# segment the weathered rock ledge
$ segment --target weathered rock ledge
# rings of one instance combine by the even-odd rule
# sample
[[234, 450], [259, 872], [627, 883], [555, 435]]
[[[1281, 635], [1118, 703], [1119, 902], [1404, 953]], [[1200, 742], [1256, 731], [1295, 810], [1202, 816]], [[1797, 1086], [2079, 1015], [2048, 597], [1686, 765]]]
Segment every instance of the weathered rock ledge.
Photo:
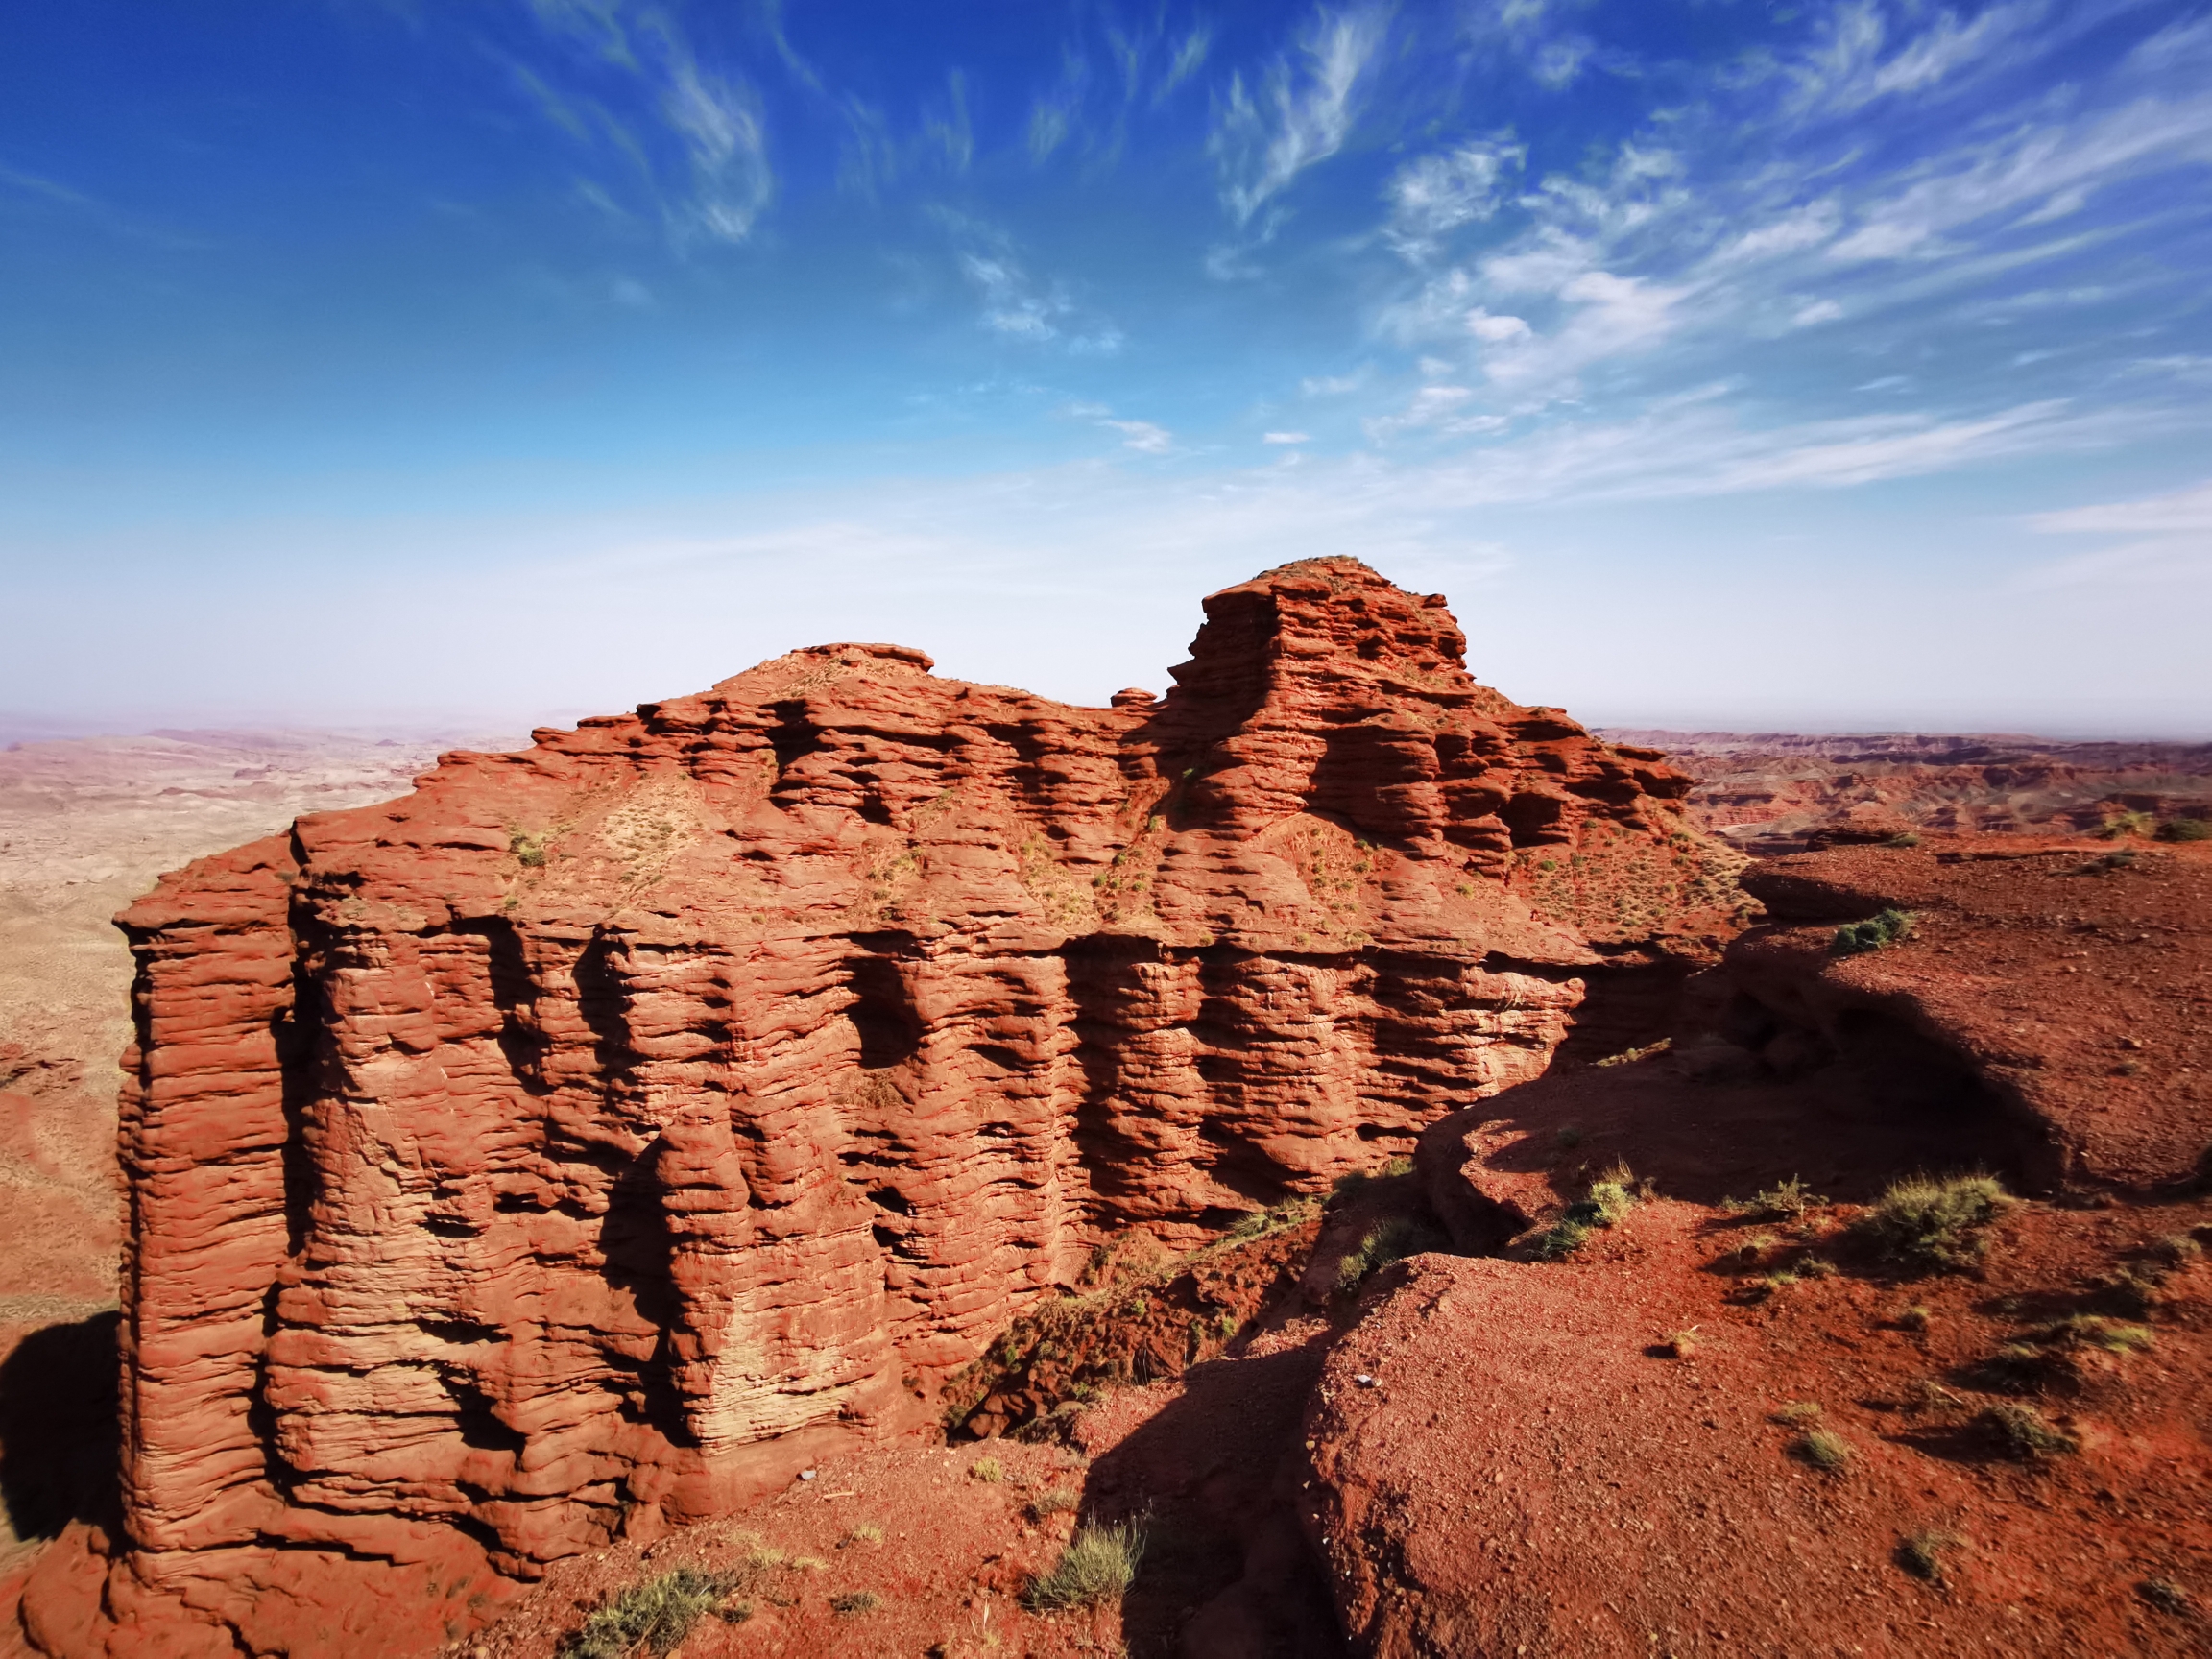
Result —
[[75, 1532], [48, 1552], [24, 1598], [25, 1628], [48, 1653], [407, 1652], [466, 1629], [551, 1560], [729, 1510], [830, 1447], [933, 1421], [935, 1386], [1112, 1232], [1142, 1226], [1173, 1243], [1403, 1149], [1440, 1113], [1538, 1074], [1564, 1049], [1604, 1053], [1655, 1033], [1669, 990], [1740, 925], [1736, 856], [1686, 825], [1678, 773], [1474, 683], [1445, 601], [1404, 594], [1355, 560], [1291, 565], [1216, 595], [1173, 691], [1091, 709], [934, 677], [922, 652], [882, 644], [796, 651], [692, 696], [537, 735], [525, 754], [446, 756], [405, 800], [325, 816], [176, 874], [122, 918], [139, 963], [120, 1146], [128, 1188], [122, 1533]]

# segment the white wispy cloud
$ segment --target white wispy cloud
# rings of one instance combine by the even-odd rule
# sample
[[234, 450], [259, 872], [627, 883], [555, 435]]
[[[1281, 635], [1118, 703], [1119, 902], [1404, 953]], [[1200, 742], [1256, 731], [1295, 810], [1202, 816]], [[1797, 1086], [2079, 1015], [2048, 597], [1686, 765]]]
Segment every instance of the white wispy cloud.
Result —
[[1966, 22], [1949, 9], [1937, 12], [1928, 25], [1892, 45], [1895, 32], [1884, 8], [1873, 0], [1857, 0], [1830, 11], [1811, 48], [1787, 70], [1796, 88], [1789, 107], [1795, 113], [1850, 114], [1889, 96], [1925, 92], [1942, 84], [1970, 80], [1972, 71], [1988, 71], [2009, 61], [2013, 45], [2043, 22], [2051, 8], [2046, 0], [2011, 0], [1989, 6]]
[[921, 124], [922, 141], [939, 152], [947, 168], [953, 173], [965, 173], [972, 164], [974, 151], [974, 138], [970, 117], [967, 79], [957, 68], [950, 73], [944, 96], [926, 105]]
[[1050, 87], [1032, 96], [1022, 140], [1032, 165], [1043, 167], [1067, 149], [1081, 155], [1093, 167], [1110, 167], [1120, 159], [1139, 119], [1155, 115], [1200, 74], [1212, 52], [1214, 34], [1203, 21], [1175, 33], [1157, 15], [1150, 23], [1133, 21], [1102, 10], [1063, 45], [1061, 71]]
[[2030, 590], [2126, 585], [2212, 582], [2212, 480], [2186, 489], [2132, 501], [2097, 504], [2027, 516], [2022, 521], [2029, 530], [2045, 535], [2119, 535], [2132, 540], [2034, 565], [2022, 573], [2021, 585]]
[[1450, 385], [1430, 385], [1419, 388], [1400, 412], [1368, 419], [1363, 424], [1371, 440], [1381, 445], [1412, 430], [1429, 429], [1455, 437], [1495, 432], [1509, 424], [1502, 416], [1462, 413], [1476, 394], [1468, 387]]
[[[747, 241], [775, 194], [762, 100], [751, 82], [732, 68], [704, 65], [676, 19], [663, 10], [613, 0], [526, 0], [527, 9], [546, 34], [583, 55], [594, 74], [612, 79], [644, 103], [650, 118], [643, 128], [617, 116], [604, 100], [556, 85], [552, 76], [522, 62], [508, 64], [515, 84], [545, 119], [580, 147], [613, 151], [628, 165], [614, 180], [594, 180], [581, 196], [602, 209], [617, 206], [621, 197], [642, 186], [674, 241]], [[671, 177], [680, 166], [654, 154], [670, 140], [681, 153], [681, 183]], [[657, 147], [641, 134], [647, 127], [662, 140]]]
[[1171, 432], [1156, 423], [1140, 420], [1118, 418], [1108, 405], [1079, 402], [1068, 405], [1064, 413], [1071, 417], [1090, 421], [1098, 426], [1121, 434], [1122, 447], [1142, 454], [1162, 455], [1172, 453], [1175, 446]]
[[1153, 101], [1157, 104], [1164, 101], [1197, 73], [1208, 58], [1213, 42], [1212, 29], [1201, 23], [1189, 30], [1175, 45], [1170, 59], [1154, 90]]
[[1064, 89], [1039, 98], [1033, 103], [1027, 132], [1027, 147], [1033, 164], [1042, 165], [1067, 141], [1074, 125], [1080, 96], [1075, 92]]
[[689, 154], [694, 186], [686, 218], [702, 233], [726, 242], [744, 241], [773, 195], [774, 178], [768, 162], [759, 95], [744, 82], [703, 71], [672, 31], [664, 38], [668, 80], [661, 102], [669, 126], [684, 136]]
[[[1458, 374], [1420, 371], [1423, 384], [1464, 384], [1478, 393], [1461, 414], [1516, 413], [1661, 387], [1673, 375], [1702, 376], [1757, 344], [1817, 328], [1815, 339], [1867, 342], [1876, 330], [1923, 327], [1934, 306], [1972, 293], [1993, 325], [2007, 318], [2004, 288], [2128, 233], [2147, 235], [2170, 203], [2135, 188], [2119, 216], [2082, 218], [2101, 197], [2175, 170], [2212, 168], [2212, 102], [2191, 84], [2199, 54], [2212, 67], [2212, 26], [2174, 25], [2136, 47], [2091, 87], [2053, 91], [2048, 75], [2015, 73], [2036, 55], [2065, 54], [2092, 24], [2135, 3], [2065, 7], [2064, 0], [2006, 0], [1970, 14], [1847, 0], [1817, 12], [1810, 45], [1795, 60], [1754, 61], [1719, 71], [1606, 156], [1513, 189], [1521, 156], [1447, 141], [1401, 165], [1385, 188], [1378, 237], [1416, 267], [1369, 315], [1373, 331], [1404, 347], [1457, 359]], [[1829, 119], [1888, 99], [1948, 97], [1968, 87], [1983, 101], [1895, 145], [1868, 127]], [[1538, 38], [1557, 21], [1541, 0], [1507, 0], [1483, 12], [1491, 37]], [[1405, 430], [1407, 388], [1384, 378], [1390, 402], [1369, 418], [1379, 439]], [[2109, 301], [2110, 283], [2073, 281], [2037, 290], [2086, 305]], [[2008, 354], [2016, 368], [2052, 363], [2054, 348], [2037, 342]], [[1453, 230], [1474, 245], [1446, 260]], [[2045, 302], [2022, 297], [2021, 315]]]
[[204, 239], [184, 234], [123, 209], [87, 193], [40, 175], [0, 164], [0, 196], [12, 193], [51, 204], [98, 228], [131, 240], [175, 250], [204, 249], [212, 245]]
[[2185, 532], [2212, 532], [2212, 480], [2185, 490], [2128, 502], [2096, 504], [2029, 516], [2023, 520], [2031, 529], [2045, 533], [2115, 533], [2134, 535]]
[[2093, 190], [2164, 164], [2212, 164], [2212, 98], [2148, 95], [2110, 110], [2074, 117], [2025, 122], [2000, 137], [1968, 144], [1913, 167], [1914, 178], [1860, 209], [1858, 227], [1827, 251], [1837, 260], [1878, 260], [1949, 253], [1944, 237], [2031, 203], [2069, 202], [2077, 211]]
[[1924, 411], [1755, 424], [1722, 395], [1733, 387], [1700, 387], [1630, 418], [1552, 422], [1467, 449], [1393, 468], [1372, 463], [1359, 473], [1395, 503], [1438, 512], [1503, 505], [1722, 497], [1781, 491], [1839, 491], [2037, 455], [2077, 454], [2116, 446], [2171, 427], [2170, 418], [2151, 409], [2077, 410], [2053, 399], [1969, 418]]
[[955, 253], [956, 266], [982, 301], [981, 325], [995, 334], [1039, 346], [1051, 346], [1077, 355], [1112, 355], [1125, 344], [1122, 332], [1108, 320], [1080, 306], [1063, 283], [1036, 278], [1025, 267], [1009, 236], [967, 215], [941, 208], [934, 214], [964, 245]]
[[1310, 434], [1295, 431], [1267, 431], [1262, 434], [1262, 442], [1269, 445], [1300, 445], [1311, 442]]
[[1431, 256], [1444, 237], [1464, 226], [1490, 219], [1500, 208], [1506, 180], [1526, 163], [1526, 146], [1499, 141], [1476, 141], [1418, 158], [1400, 168], [1385, 187], [1392, 213], [1383, 235], [1400, 253], [1415, 261]]
[[956, 179], [970, 171], [976, 150], [968, 77], [956, 70], [946, 79], [944, 90], [922, 99], [919, 119], [904, 127], [881, 105], [856, 93], [823, 88], [822, 107], [842, 130], [838, 174], [840, 188], [876, 203], [908, 180], [923, 177]]
[[1363, 365], [1350, 374], [1310, 376], [1301, 379], [1300, 393], [1307, 397], [1332, 397], [1347, 396], [1361, 391], [1371, 383], [1374, 377], [1371, 365]]
[[1595, 52], [1594, 43], [1585, 36], [1570, 36], [1548, 41], [1538, 50], [1530, 71], [1540, 84], [1552, 90], [1563, 90], [1575, 81]]
[[1575, 12], [1588, 9], [1577, 0], [1559, 5], [1551, 0], [1475, 0], [1460, 11], [1460, 27], [1466, 41], [1516, 64], [1520, 72], [1549, 91], [1563, 91], [1579, 79], [1585, 67], [1603, 57], [1597, 42], [1567, 20]]
[[1382, 43], [1388, 23], [1381, 12], [1323, 12], [1299, 39], [1296, 55], [1277, 58], [1254, 91], [1238, 71], [1217, 107], [1209, 146], [1217, 165], [1223, 205], [1238, 228], [1247, 227], [1261, 208], [1309, 168], [1335, 155], [1345, 142], [1358, 112], [1356, 99], [1361, 78]]
[[1171, 433], [1155, 423], [1139, 421], [1105, 419], [1100, 423], [1124, 434], [1124, 445], [1130, 449], [1148, 454], [1166, 454], [1173, 447]]

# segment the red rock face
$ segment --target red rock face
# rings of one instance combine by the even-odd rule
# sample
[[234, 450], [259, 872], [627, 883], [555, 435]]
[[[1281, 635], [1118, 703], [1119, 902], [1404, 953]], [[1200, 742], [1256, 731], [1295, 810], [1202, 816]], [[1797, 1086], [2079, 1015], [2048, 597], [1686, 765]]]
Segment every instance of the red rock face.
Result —
[[1684, 825], [1679, 774], [1473, 683], [1445, 601], [1406, 595], [1354, 560], [1295, 564], [1216, 595], [1173, 692], [1090, 709], [933, 677], [922, 653], [879, 644], [797, 651], [692, 696], [540, 734], [524, 755], [449, 755], [404, 801], [325, 816], [180, 873], [123, 917], [140, 964], [121, 1145], [132, 1202], [124, 1293], [126, 1533], [107, 1580], [62, 1547], [25, 1602], [50, 1651], [325, 1650], [434, 1643], [475, 1624], [505, 1587], [565, 1555], [728, 1510], [838, 1441], [933, 1421], [933, 1387], [1111, 1232], [1140, 1225], [1173, 1242], [1404, 1149], [1441, 1112], [1539, 1073], [1564, 1044], [1635, 1040], [1642, 1002], [1606, 986], [1662, 987], [1735, 929], [1734, 855]]

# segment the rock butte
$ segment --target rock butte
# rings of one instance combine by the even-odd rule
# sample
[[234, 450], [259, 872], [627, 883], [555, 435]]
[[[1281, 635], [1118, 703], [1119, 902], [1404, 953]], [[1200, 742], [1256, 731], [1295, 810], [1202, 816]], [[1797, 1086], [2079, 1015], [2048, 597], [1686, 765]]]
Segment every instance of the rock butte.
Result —
[[447, 756], [403, 801], [327, 815], [175, 874], [121, 918], [139, 964], [120, 1133], [131, 1233], [124, 1266], [123, 1536], [80, 1527], [45, 1555], [24, 1598], [24, 1626], [48, 1652], [403, 1651], [463, 1632], [553, 1559], [728, 1511], [835, 1446], [933, 1423], [935, 1385], [1114, 1232], [1143, 1227], [1170, 1244], [1405, 1149], [1444, 1111], [1541, 1073], [1561, 1050], [1604, 1053], [1665, 1030], [1672, 989], [1739, 926], [1738, 856], [1685, 823], [1681, 774], [1474, 683], [1444, 598], [1408, 596], [1353, 559], [1295, 563], [1218, 593], [1170, 693], [1121, 692], [1102, 710], [933, 677], [922, 652], [882, 644], [800, 650], [690, 696], [539, 734], [526, 754]]

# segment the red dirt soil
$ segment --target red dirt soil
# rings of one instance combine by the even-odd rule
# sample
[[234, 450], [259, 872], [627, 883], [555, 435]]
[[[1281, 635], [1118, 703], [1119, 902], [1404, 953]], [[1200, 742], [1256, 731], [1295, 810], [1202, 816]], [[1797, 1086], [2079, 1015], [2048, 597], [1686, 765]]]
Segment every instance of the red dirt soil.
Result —
[[[768, 1549], [789, 1559], [733, 1596], [751, 1609], [740, 1623], [707, 1617], [681, 1647], [685, 1659], [764, 1653], [852, 1659], [888, 1654], [1002, 1655], [1188, 1655], [1190, 1659], [1334, 1659], [1342, 1652], [1331, 1608], [1291, 1517], [1287, 1462], [1330, 1331], [1320, 1318], [1290, 1316], [1239, 1339], [1235, 1356], [1213, 1358], [1171, 1380], [1115, 1389], [1072, 1420], [1067, 1445], [995, 1442], [875, 1448], [825, 1460], [805, 1479], [729, 1521], [685, 1529], [642, 1551], [622, 1547], [561, 1565], [494, 1624], [448, 1649], [460, 1659], [550, 1659], [595, 1608], [627, 1587], [682, 1564], [727, 1572]], [[1039, 1614], [1022, 1605], [1032, 1576], [1049, 1570], [1076, 1526], [1094, 1521], [1141, 1524], [1148, 1544], [1128, 1596], [1096, 1608]], [[878, 1604], [840, 1615], [830, 1598], [870, 1591]], [[877, 1527], [881, 1540], [854, 1538], [854, 1527]]]
[[[1776, 1024], [1809, 1028], [1833, 1048], [1851, 1049], [1857, 1036], [1906, 1033], [1937, 1041], [1971, 1067], [1984, 1090], [2037, 1142], [2018, 1147], [2022, 1175], [2035, 1185], [2149, 1190], [2195, 1172], [2212, 1117], [2212, 1039], [2203, 1022], [2212, 1006], [2212, 843], [2155, 846], [2023, 838], [2016, 842], [1935, 841], [1916, 849], [1849, 849], [1760, 864], [1744, 882], [1776, 923], [1744, 937], [1730, 952], [1729, 977], [1751, 990]], [[1888, 905], [1915, 915], [1913, 934], [1904, 945], [1838, 960], [1830, 951], [1836, 922], [1871, 915]]]
[[[2202, 1244], [2212, 1234], [2200, 1163], [2212, 1126], [2203, 1104], [2200, 1006], [2212, 952], [2212, 857], [2191, 845], [2114, 862], [2104, 843], [2040, 844], [1989, 859], [1957, 846], [1812, 854], [1758, 867], [1744, 884], [1782, 916], [1741, 939], [1701, 998], [1719, 1033], [1632, 1064], [1552, 1076], [1440, 1121], [1417, 1153], [1424, 1188], [1463, 1247], [1504, 1252], [1485, 1261], [1425, 1256], [1382, 1277], [1366, 1318], [1332, 1351], [1308, 1421], [1307, 1518], [1357, 1650], [1375, 1653], [2202, 1653], [2212, 1587], [2212, 1360]], [[1764, 1220], [1721, 1204], [1798, 1176], [1830, 1198], [1870, 1200], [1892, 1178], [1981, 1166], [2054, 1200], [2011, 1207], [1960, 1271], [1911, 1279], [1856, 1232], [1851, 1203]], [[1562, 1261], [1539, 1261], [1545, 1232], [1617, 1161], [1657, 1191]], [[1985, 1414], [2025, 1404], [2080, 1441], [2079, 1452], [2026, 1464], [2008, 1455]], [[1834, 925], [1894, 903], [1915, 914], [1904, 942], [1856, 956], [1835, 953]], [[1791, 1454], [1815, 1426], [1841, 1436], [1849, 1461], [1827, 1474]], [[1947, 1534], [1931, 1580], [1898, 1563], [1904, 1539]], [[1771, 1420], [1794, 1400], [1821, 1407], [1806, 1424]], [[2084, 1337], [2140, 1324], [2110, 1352]]]
[[[1381, 1306], [1331, 1353], [1306, 1430], [1312, 1458], [1308, 1527], [1328, 1557], [1338, 1605], [1359, 1652], [1382, 1655], [2008, 1654], [2204, 1652], [2203, 1625], [2148, 1601], [2141, 1585], [2164, 1580], [2200, 1605], [2212, 1585], [2212, 1461], [2206, 1453], [2206, 1268], [2176, 1274], [2152, 1319], [2156, 1347], [2110, 1365], [2082, 1396], [2037, 1403], [2085, 1442], [2080, 1453], [2031, 1467], [2002, 1456], [1972, 1418], [2008, 1396], [1978, 1388], [1966, 1370], [2031, 1325], [2080, 1306], [2083, 1275], [2209, 1218], [2204, 1203], [2090, 1214], [2026, 1208], [1996, 1228], [1984, 1275], [1900, 1284], [1848, 1274], [1803, 1282], [1756, 1304], [1734, 1298], [1738, 1279], [1710, 1265], [1750, 1229], [1694, 1205], [1643, 1204], [1614, 1232], [1559, 1264], [1425, 1256], [1393, 1273]], [[1791, 1455], [1798, 1431], [1771, 1418], [1794, 1401], [1813, 1401], [1851, 1453], [1840, 1474], [1825, 1474]], [[1932, 1584], [1895, 1560], [1902, 1540], [1931, 1530], [1957, 1536]], [[1695, 1326], [1693, 1358], [1655, 1358], [1652, 1345]], [[1913, 1303], [1929, 1309], [1926, 1333], [1901, 1329], [1896, 1316]], [[1924, 1380], [1944, 1390], [1932, 1410], [1914, 1408]]]

